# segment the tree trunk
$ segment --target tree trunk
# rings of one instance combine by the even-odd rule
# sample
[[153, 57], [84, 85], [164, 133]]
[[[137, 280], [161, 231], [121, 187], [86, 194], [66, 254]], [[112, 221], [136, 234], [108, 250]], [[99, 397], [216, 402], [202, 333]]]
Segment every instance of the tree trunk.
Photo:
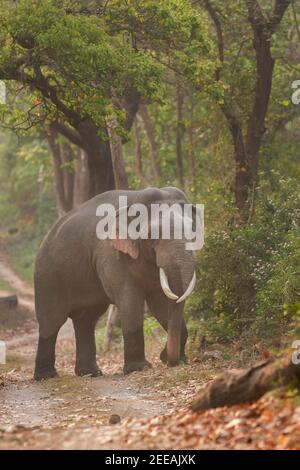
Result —
[[259, 154], [264, 134], [266, 130], [265, 125], [266, 116], [268, 111], [269, 101], [272, 85], [273, 72], [275, 61], [272, 56], [271, 49], [271, 42], [272, 36], [267, 26], [261, 30], [256, 23], [253, 23], [254, 38], [253, 42], [256, 54], [256, 64], [257, 70], [255, 94], [253, 107], [249, 117], [245, 142], [246, 152], [250, 170], [251, 178], [249, 192], [251, 191], [253, 200], [258, 182], [259, 158]]
[[[273, 11], [266, 15], [257, 0], [245, 0], [248, 12], [248, 19], [253, 31], [253, 44], [256, 56], [256, 67], [255, 90], [252, 108], [244, 124], [240, 119], [231, 104], [226, 99], [225, 104], [221, 104], [221, 108], [227, 119], [233, 141], [235, 158], [235, 201], [238, 212], [248, 221], [253, 211], [255, 191], [258, 184], [259, 154], [265, 129], [265, 124], [272, 84], [272, 80], [275, 61], [272, 56], [271, 45], [272, 37], [281, 22], [287, 8], [291, 4], [291, 0], [274, 0], [273, 5]], [[224, 61], [224, 43], [222, 25], [218, 12], [209, 0], [205, 0], [205, 6], [216, 28], [219, 58], [221, 65], [216, 72], [216, 81], [220, 80], [222, 68]]]
[[150, 116], [146, 105], [141, 105], [139, 114], [141, 115], [146, 133], [148, 138], [149, 143], [150, 155], [151, 165], [154, 178], [155, 186], [159, 186], [161, 172], [160, 171], [160, 167], [158, 159], [158, 146], [156, 141], [155, 132], [154, 126]]
[[139, 178], [143, 184], [143, 185], [147, 187], [151, 186], [151, 185], [144, 173], [143, 168], [142, 153], [141, 132], [138, 120], [136, 120], [135, 123], [135, 145], [136, 167], [136, 171]]
[[[65, 169], [63, 165], [65, 163], [63, 159], [62, 152], [62, 147], [58, 141], [58, 133], [55, 128], [51, 126], [47, 134], [48, 144], [50, 152], [52, 156], [54, 169], [55, 186], [57, 211], [59, 216], [61, 216], [73, 208], [73, 199], [72, 195], [73, 191], [74, 171], [72, 168]], [[72, 160], [71, 153], [64, 157]], [[67, 176], [64, 174], [66, 169], [69, 173]], [[65, 186], [66, 182], [68, 187]], [[72, 182], [70, 181], [72, 178]]]
[[89, 198], [106, 191], [114, 189], [115, 185], [110, 146], [108, 134], [106, 127], [102, 129], [103, 135], [102, 139], [98, 134], [98, 130], [93, 120], [87, 118], [79, 123], [77, 129], [83, 142], [83, 147], [86, 151], [87, 155], [89, 174]]
[[275, 388], [286, 385], [293, 380], [300, 382], [300, 364], [294, 364], [290, 355], [274, 361], [272, 359], [245, 370], [240, 370], [226, 371], [219, 376], [198, 393], [194, 399], [191, 407], [195, 411], [226, 406], [231, 406], [235, 404], [247, 402], [259, 399], [263, 395], [267, 392]]
[[109, 123], [107, 128], [108, 130], [109, 139], [111, 154], [113, 171], [114, 175], [115, 185], [116, 189], [128, 189], [128, 182], [125, 167], [122, 142], [121, 138], [115, 131], [116, 122], [115, 120]]
[[250, 169], [244, 142], [242, 123], [238, 119], [226, 103], [222, 105], [222, 110], [228, 122], [229, 128], [232, 138], [234, 150], [235, 168], [235, 179], [234, 184], [235, 204], [237, 209], [240, 214], [244, 211], [248, 204], [252, 182], [252, 174]]
[[74, 187], [75, 180], [74, 161], [73, 150], [69, 143], [60, 144], [60, 149], [61, 157], [63, 165], [63, 171], [64, 189], [66, 205], [70, 211], [73, 207]]
[[196, 166], [194, 150], [194, 140], [193, 136], [194, 130], [194, 107], [193, 92], [191, 89], [190, 94], [189, 119], [188, 134], [188, 142], [189, 150], [188, 148], [189, 168], [189, 179], [193, 186], [194, 189], [196, 185]]
[[179, 84], [177, 87], [177, 95], [176, 108], [177, 114], [176, 137], [176, 157], [177, 177], [181, 187], [184, 188], [184, 174], [183, 167], [182, 144], [182, 140], [184, 131], [183, 116], [183, 90]]
[[79, 205], [88, 200], [89, 194], [89, 178], [87, 157], [86, 152], [82, 149], [78, 148], [78, 152], [76, 161], [75, 170], [74, 194], [73, 203], [74, 207]]

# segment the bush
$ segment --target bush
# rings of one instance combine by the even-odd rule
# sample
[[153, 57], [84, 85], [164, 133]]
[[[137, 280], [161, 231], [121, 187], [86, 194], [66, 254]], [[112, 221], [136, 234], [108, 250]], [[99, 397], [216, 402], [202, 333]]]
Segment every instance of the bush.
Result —
[[[6, 133], [0, 145], [0, 223], [1, 235], [4, 239], [10, 260], [14, 268], [27, 280], [32, 281], [34, 261], [39, 244], [56, 218], [55, 198], [53, 189], [52, 166], [46, 143], [33, 136], [24, 137], [19, 139], [12, 133]], [[11, 227], [19, 231], [12, 235], [8, 235], [8, 231]]]
[[[199, 257], [196, 293], [188, 305], [188, 312], [191, 318], [201, 319], [200, 330], [213, 340], [222, 341], [229, 341], [244, 335], [267, 338], [286, 333], [289, 325], [289, 315], [285, 315], [285, 305], [292, 305], [299, 300], [300, 284], [299, 268], [300, 264], [300, 243], [299, 236], [300, 214], [300, 198], [298, 188], [289, 181], [280, 181], [280, 190], [274, 198], [262, 196], [257, 205], [257, 211], [254, 221], [250, 224], [238, 227], [232, 226], [219, 233], [211, 233], [207, 238], [205, 246]], [[265, 191], [261, 187], [263, 196]]]

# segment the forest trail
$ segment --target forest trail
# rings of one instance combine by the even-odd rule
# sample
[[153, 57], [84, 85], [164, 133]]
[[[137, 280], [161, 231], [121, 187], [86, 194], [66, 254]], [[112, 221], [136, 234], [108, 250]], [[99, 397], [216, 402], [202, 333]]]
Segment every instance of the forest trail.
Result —
[[[170, 399], [152, 391], [144, 391], [141, 383], [134, 384], [133, 375], [124, 377], [122, 373], [122, 354], [118, 352], [107, 353], [100, 363], [105, 376], [97, 378], [84, 377], [80, 378], [74, 376], [73, 369], [75, 350], [72, 322], [68, 320], [59, 333], [57, 345], [57, 364], [60, 374], [59, 378], [38, 383], [32, 380], [35, 351], [38, 337], [37, 326], [34, 317], [34, 295], [32, 287], [23, 281], [12, 269], [2, 256], [0, 260], [0, 278], [11, 286], [11, 291], [0, 291], [1, 295], [16, 293], [20, 304], [30, 309], [30, 318], [22, 328], [2, 334], [1, 339], [5, 339], [7, 351], [7, 364], [0, 369], [4, 368], [3, 381], [0, 374], [0, 449], [33, 448], [107, 448], [116, 432], [118, 426], [109, 423], [109, 419], [148, 418], [165, 413], [170, 405]], [[127, 448], [126, 443], [118, 438], [114, 438], [113, 448]], [[94, 427], [101, 425], [101, 431], [96, 440]], [[82, 431], [82, 428], [93, 430], [94, 442], [89, 433]], [[34, 439], [37, 433], [39, 439]]]
[[[0, 252], [0, 279], [6, 282], [10, 286], [13, 291], [18, 294], [20, 302], [32, 310], [34, 310], [34, 291], [32, 287], [18, 276], [10, 266], [9, 266], [4, 257]], [[11, 294], [11, 292], [3, 291], [1, 289], [0, 294], [2, 295], [7, 294]]]
[[32, 378], [37, 337], [37, 326], [34, 316], [32, 288], [22, 281], [2, 258], [0, 265], [0, 278], [10, 284], [11, 291], [18, 294], [20, 303], [30, 309], [29, 317], [21, 328], [0, 331], [1, 339], [6, 341], [8, 360], [6, 366], [0, 366], [0, 449], [157, 449], [300, 449], [300, 407], [290, 399], [274, 397], [266, 397], [254, 403], [193, 413], [188, 406], [199, 387], [209, 381], [219, 372], [234, 366], [233, 361], [219, 359], [201, 360], [170, 369], [161, 364], [158, 357], [165, 340], [160, 331], [146, 348], [148, 357], [153, 365], [153, 369], [124, 376], [122, 372], [123, 355], [121, 346], [117, 344], [111, 352], [98, 354], [99, 363], [104, 373], [103, 377], [93, 378], [87, 377], [79, 378], [74, 375], [75, 346], [71, 321], [66, 323], [59, 333], [57, 348], [57, 366], [60, 377], [36, 383]]

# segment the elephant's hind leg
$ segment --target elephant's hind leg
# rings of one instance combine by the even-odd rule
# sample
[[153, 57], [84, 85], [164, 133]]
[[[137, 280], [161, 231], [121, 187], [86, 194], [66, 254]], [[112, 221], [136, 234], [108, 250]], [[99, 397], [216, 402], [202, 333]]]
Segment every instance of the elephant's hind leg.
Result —
[[79, 376], [90, 375], [94, 377], [103, 375], [101, 369], [97, 366], [96, 355], [95, 330], [96, 324], [100, 316], [107, 309], [107, 305], [105, 308], [101, 307], [94, 307], [82, 309], [82, 310], [71, 315], [74, 327], [76, 342], [76, 358], [75, 373]]
[[38, 347], [36, 357], [34, 377], [35, 380], [39, 380], [51, 378], [56, 377], [57, 373], [55, 367], [55, 348], [58, 331], [46, 339], [40, 336], [39, 335]]

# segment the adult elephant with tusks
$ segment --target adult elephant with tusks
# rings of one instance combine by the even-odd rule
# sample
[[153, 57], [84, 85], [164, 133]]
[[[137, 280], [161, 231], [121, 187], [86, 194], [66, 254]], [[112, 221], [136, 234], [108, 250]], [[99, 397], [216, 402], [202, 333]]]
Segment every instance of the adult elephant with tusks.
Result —
[[[178, 210], [188, 203], [182, 190], [172, 187], [159, 189], [153, 188], [137, 191], [110, 191], [97, 196], [65, 215], [53, 226], [40, 247], [35, 266], [35, 295], [36, 313], [39, 326], [39, 336], [34, 377], [38, 380], [56, 376], [55, 361], [55, 345], [58, 332], [69, 316], [73, 320], [76, 342], [76, 357], [75, 374], [82, 376], [88, 374], [94, 376], [103, 375], [96, 362], [95, 330], [96, 322], [106, 311], [110, 304], [116, 304], [119, 310], [124, 341], [124, 374], [152, 366], [145, 357], [143, 326], [144, 306], [145, 300], [151, 313], [167, 332], [167, 343], [160, 356], [161, 360], [173, 367], [185, 360], [185, 346], [187, 338], [187, 330], [183, 315], [185, 299], [191, 294], [195, 284], [195, 251], [186, 249], [186, 236], [175, 237], [173, 228], [179, 220], [179, 225], [187, 221], [185, 212]], [[149, 217], [145, 226], [139, 228], [143, 236], [135, 237], [130, 233], [131, 206], [141, 204], [148, 209]], [[162, 219], [150, 217], [152, 204], [176, 207], [171, 218], [170, 237], [162, 236]], [[115, 209], [115, 235], [109, 239], [99, 236], [99, 228], [104, 219], [98, 216], [107, 205]], [[123, 220], [127, 215], [128, 229], [127, 237], [121, 236], [118, 221]], [[193, 205], [189, 220], [194, 222], [198, 212]], [[127, 205], [119, 207], [120, 198], [127, 197]]]

